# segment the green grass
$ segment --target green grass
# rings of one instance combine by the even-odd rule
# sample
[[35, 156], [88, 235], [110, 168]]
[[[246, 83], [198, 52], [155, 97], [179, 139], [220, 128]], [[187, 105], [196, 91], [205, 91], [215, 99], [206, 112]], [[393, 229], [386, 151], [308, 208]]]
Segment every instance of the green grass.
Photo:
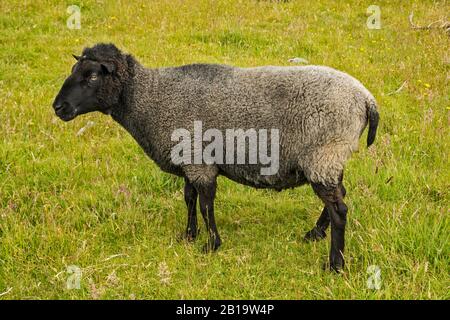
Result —
[[[128, 299], [213, 299], [217, 298], [330, 299], [449, 299], [449, 199], [450, 181], [449, 158], [449, 39], [443, 30], [412, 30], [407, 17], [413, 10], [415, 22], [423, 26], [439, 19], [448, 20], [449, 5], [442, 1], [376, 1], [381, 8], [382, 30], [368, 30], [366, 9], [374, 1], [289, 1], [189, 1], [172, 0], [159, 2], [59, 1], [0, 1], [0, 235], [0, 298], [5, 299]], [[321, 203], [308, 186], [283, 192], [257, 191], [220, 178], [216, 203], [218, 224], [224, 243], [217, 254], [203, 255], [200, 250], [205, 240], [205, 231], [194, 245], [179, 243], [176, 239], [185, 226], [186, 212], [182, 194], [183, 182], [161, 172], [144, 154], [128, 134], [108, 117], [98, 114], [82, 116], [67, 124], [55, 118], [51, 104], [73, 62], [72, 53], [79, 54], [82, 48], [101, 41], [113, 42], [149, 67], [170, 66], [196, 62], [225, 63], [241, 66], [288, 65], [288, 58], [302, 57], [314, 64], [327, 65], [348, 72], [362, 81], [378, 100], [381, 119], [377, 140], [373, 148], [366, 149], [362, 140], [360, 150], [347, 165], [345, 179], [348, 192], [349, 219], [346, 238], [347, 265], [344, 274], [338, 276], [321, 269], [328, 256], [329, 240], [311, 244], [301, 243], [301, 238], [314, 224], [321, 210]], [[67, 6], [75, 3], [81, 7], [81, 31], [66, 28]], [[367, 267], [378, 264], [382, 273], [381, 290], [367, 289]], [[65, 288], [70, 264], [82, 268], [81, 289]], [[79, 137], [77, 131], [92, 120], [96, 124]], [[388, 95], [405, 81], [407, 85], [397, 94]]]

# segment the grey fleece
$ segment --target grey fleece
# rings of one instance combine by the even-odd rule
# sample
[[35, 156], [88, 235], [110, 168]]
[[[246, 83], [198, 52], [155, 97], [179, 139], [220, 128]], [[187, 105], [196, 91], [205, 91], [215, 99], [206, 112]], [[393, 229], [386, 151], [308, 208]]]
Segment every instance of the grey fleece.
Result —
[[[329, 186], [337, 186], [346, 161], [358, 147], [358, 141], [369, 120], [371, 111], [376, 113], [376, 105], [374, 97], [360, 82], [347, 74], [328, 67], [316, 66], [239, 68], [223, 65], [197, 64], [171, 68], [148, 69], [136, 62], [130, 88], [126, 91], [125, 104], [112, 110], [112, 117], [126, 128], [150, 157], [166, 172], [186, 177], [197, 184], [209, 184], [220, 174], [240, 183], [260, 188], [284, 189], [301, 185], [308, 182], [319, 183]], [[170, 157], [171, 151], [176, 142], [171, 141], [172, 132], [181, 127], [193, 132], [194, 120], [203, 122], [203, 130], [214, 128], [221, 130], [225, 133], [225, 129], [279, 129], [280, 138], [279, 159], [279, 171], [276, 175], [263, 176], [260, 172], [260, 165], [227, 165], [223, 164], [201, 165], [174, 165]]]

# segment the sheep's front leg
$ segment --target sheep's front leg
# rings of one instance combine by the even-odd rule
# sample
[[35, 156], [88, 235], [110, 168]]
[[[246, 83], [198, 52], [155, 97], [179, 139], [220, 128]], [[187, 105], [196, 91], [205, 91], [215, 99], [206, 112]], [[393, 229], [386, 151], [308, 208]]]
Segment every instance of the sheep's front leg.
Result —
[[330, 268], [338, 273], [344, 266], [344, 260], [343, 256], [345, 241], [345, 231], [347, 212], [348, 211], [347, 207], [343, 201], [343, 190], [340, 186], [334, 187], [328, 187], [321, 184], [314, 184], [313, 182], [312, 186], [316, 194], [321, 198], [325, 205], [330, 217], [331, 227], [331, 239], [330, 262]]
[[218, 232], [215, 220], [214, 211], [214, 202], [216, 190], [216, 181], [207, 185], [203, 185], [197, 189], [199, 194], [200, 210], [204, 219], [206, 227], [208, 231], [208, 241], [204, 248], [204, 252], [208, 252], [217, 250], [221, 244], [221, 240]]
[[195, 240], [198, 234], [197, 218], [196, 205], [198, 195], [197, 191], [193, 185], [185, 178], [184, 195], [188, 213], [187, 225], [185, 233], [183, 234], [183, 238], [187, 240], [187, 241], [191, 241]]

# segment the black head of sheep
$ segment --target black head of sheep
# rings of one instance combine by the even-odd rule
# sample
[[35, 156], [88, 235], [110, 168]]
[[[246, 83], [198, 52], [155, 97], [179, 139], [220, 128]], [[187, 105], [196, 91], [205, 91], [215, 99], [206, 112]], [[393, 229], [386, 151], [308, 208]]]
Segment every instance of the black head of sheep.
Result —
[[96, 111], [98, 108], [99, 102], [97, 98], [97, 92], [103, 81], [104, 73], [107, 70], [99, 63], [94, 61], [86, 60], [76, 57], [79, 61], [74, 65], [72, 73], [65, 81], [59, 93], [55, 99], [53, 105], [56, 115], [65, 121], [69, 121], [73, 119], [77, 116], [92, 111]]
[[99, 57], [98, 49], [90, 48], [86, 48], [80, 56], [72, 55], [77, 61], [72, 68], [72, 73], [65, 81], [60, 91], [54, 100], [53, 107], [57, 116], [65, 121], [71, 121], [79, 115], [94, 111], [100, 111], [109, 115], [111, 107], [117, 104], [120, 98], [123, 79], [127, 78], [126, 72], [129, 70], [127, 61], [115, 46], [104, 44], [102, 50], [102, 55]]

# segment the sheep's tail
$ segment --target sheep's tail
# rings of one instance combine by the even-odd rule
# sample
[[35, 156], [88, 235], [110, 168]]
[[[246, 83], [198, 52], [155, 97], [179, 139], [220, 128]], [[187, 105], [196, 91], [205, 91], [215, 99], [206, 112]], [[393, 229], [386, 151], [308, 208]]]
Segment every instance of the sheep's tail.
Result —
[[379, 120], [379, 114], [377, 110], [376, 100], [372, 97], [371, 98], [367, 100], [366, 104], [367, 110], [367, 117], [369, 126], [368, 130], [367, 141], [367, 145], [368, 147], [373, 144], [373, 143], [375, 139]]

